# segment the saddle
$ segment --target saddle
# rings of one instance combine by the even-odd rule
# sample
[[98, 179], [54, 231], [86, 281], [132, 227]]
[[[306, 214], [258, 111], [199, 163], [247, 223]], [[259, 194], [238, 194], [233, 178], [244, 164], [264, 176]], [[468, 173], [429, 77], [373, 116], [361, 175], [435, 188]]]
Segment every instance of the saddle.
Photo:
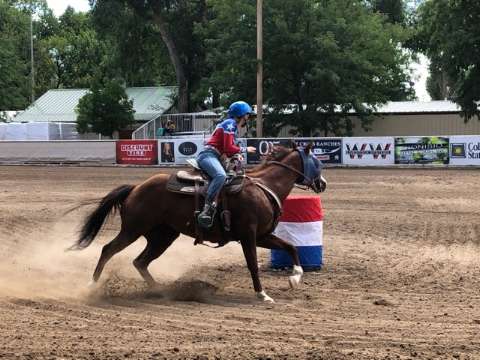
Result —
[[[196, 226], [195, 230], [196, 234], [195, 245], [199, 244], [203, 244], [203, 239], [205, 230], [200, 228], [197, 224], [196, 218], [204, 201], [200, 201], [200, 197], [205, 197], [206, 192], [210, 180], [207, 174], [202, 171], [195, 159], [190, 159], [186, 161], [193, 168], [188, 171], [181, 170], [176, 173], [171, 175], [167, 183], [167, 190], [171, 192], [178, 193], [195, 197], [195, 220]], [[229, 168], [230, 159], [224, 166], [227, 174], [227, 179], [220, 193], [220, 199], [217, 210], [217, 218], [222, 234], [222, 238], [217, 247], [221, 247], [228, 243], [231, 239], [230, 233], [231, 229], [231, 216], [228, 207], [228, 200], [227, 195], [239, 193], [243, 189], [245, 177], [243, 170], [239, 173], [236, 168]]]
[[[172, 192], [185, 194], [194, 196], [197, 191], [200, 195], [204, 196], [210, 180], [209, 180], [208, 175], [203, 172], [198, 165], [197, 161], [194, 159], [190, 159], [186, 161], [192, 166], [192, 170], [181, 170], [171, 176], [167, 184], [167, 190]], [[244, 174], [238, 174], [237, 172], [227, 171], [227, 178], [222, 191], [227, 194], [234, 194], [239, 193], [242, 189], [244, 184], [245, 176]]]

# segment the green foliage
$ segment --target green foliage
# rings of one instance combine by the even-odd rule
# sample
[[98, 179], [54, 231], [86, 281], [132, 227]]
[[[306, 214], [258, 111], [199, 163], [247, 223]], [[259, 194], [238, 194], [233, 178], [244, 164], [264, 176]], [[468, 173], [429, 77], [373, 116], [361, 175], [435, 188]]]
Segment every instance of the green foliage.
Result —
[[[99, 79], [118, 79], [130, 86], [150, 86], [176, 83], [180, 88], [178, 96], [179, 109], [195, 110], [207, 107], [215, 107], [240, 99], [256, 103], [256, 2], [247, 0], [91, 0], [92, 12], [78, 13], [69, 8], [57, 19], [43, 0], [0, 0], [0, 18], [8, 20], [0, 22], [0, 93], [0, 105], [10, 109], [23, 108], [29, 103], [29, 11], [35, 11], [34, 31], [36, 93], [37, 97], [50, 88], [90, 88], [97, 98], [108, 88], [97, 84]], [[409, 80], [408, 66], [411, 55], [401, 47], [410, 36], [405, 24], [405, 9], [401, 0], [270, 0], [264, 4], [264, 102], [271, 105], [271, 113], [266, 124], [267, 132], [274, 134], [281, 126], [292, 125], [297, 133], [304, 135], [324, 133], [347, 134], [353, 130], [348, 115], [353, 110], [362, 118], [364, 127], [369, 127], [371, 107], [390, 100], [412, 99], [414, 95]], [[82, 107], [92, 106], [93, 100], [88, 97]]]
[[371, 0], [371, 5], [373, 10], [381, 13], [385, 15], [391, 23], [398, 24], [404, 24], [406, 21], [406, 17], [405, 4], [403, 0]]
[[125, 128], [133, 123], [134, 118], [133, 101], [129, 100], [125, 90], [118, 81], [109, 81], [102, 85], [99, 83], [95, 83], [90, 92], [80, 99], [77, 109], [77, 130], [81, 133], [85, 133], [90, 132], [99, 133], [105, 136], [112, 136], [114, 132]]
[[[93, 26], [101, 40], [106, 42], [110, 48], [110, 68], [113, 72], [112, 76], [123, 78], [129, 86], [150, 86], [170, 84], [175, 84], [175, 75], [165, 45], [162, 41], [157, 28], [134, 11], [124, 1], [108, 0], [96, 1], [92, 13]], [[111, 21], [111, 14], [115, 14], [115, 21]]]
[[[424, 51], [431, 60], [431, 68], [434, 75], [443, 74], [445, 80], [449, 87], [447, 94], [462, 107], [465, 121], [476, 115], [480, 120], [480, 110], [478, 106], [480, 99], [480, 28], [479, 24], [480, 14], [480, 2], [473, 0], [431, 0], [425, 2], [419, 9], [417, 44], [418, 49]], [[435, 78], [429, 81], [432, 86], [435, 82]], [[439, 93], [431, 92], [434, 97]], [[436, 89], [430, 86], [431, 91]]]
[[46, 0], [27, 0], [21, 1], [7, 0], [0, 0], [0, 58], [0, 108], [17, 109], [25, 109], [30, 102], [31, 86], [30, 29], [30, 16], [33, 11], [33, 35], [35, 84], [34, 93], [37, 98], [49, 89], [54, 88], [87, 88], [91, 86], [95, 78], [100, 78], [108, 74], [109, 64], [108, 48], [107, 44], [99, 40], [96, 32], [92, 27], [89, 14], [76, 12], [71, 8], [67, 8], [64, 14], [57, 19], [47, 5]]
[[27, 41], [27, 30], [29, 27], [29, 16], [18, 9], [11, 6], [0, 0], [0, 100], [0, 111], [9, 110], [20, 110], [25, 108], [28, 103], [29, 93], [29, 88], [28, 77], [25, 76], [28, 72], [27, 64], [24, 57], [22, 57], [22, 52]]
[[97, 33], [92, 27], [90, 16], [84, 13], [76, 13], [70, 6], [58, 20], [57, 29], [54, 35], [47, 37], [40, 41], [38, 53], [45, 56], [44, 62], [40, 62], [37, 66], [43, 66], [43, 71], [49, 73], [51, 83], [50, 87], [61, 88], [88, 88], [92, 85], [95, 78], [104, 76], [108, 71], [109, 64], [108, 57], [108, 45], [99, 39]]
[[[302, 135], [315, 135], [319, 130], [323, 133], [348, 134], [352, 132], [352, 125], [347, 115], [354, 109], [362, 119], [363, 126], [367, 127], [371, 120], [365, 104], [372, 106], [391, 100], [407, 99], [413, 97], [413, 91], [408, 83], [409, 75], [406, 70], [409, 60], [408, 54], [400, 48], [407, 36], [402, 27], [388, 23], [384, 16], [376, 14], [361, 1], [270, 0], [264, 10], [264, 98], [273, 108], [273, 112], [269, 117], [268, 129], [273, 133], [284, 125], [292, 125]], [[214, 75], [203, 80], [206, 87], [219, 89], [226, 95], [226, 102], [241, 98], [253, 103], [255, 94], [255, 13], [255, 4], [239, 0], [210, 0], [215, 17], [202, 30], [205, 35], [209, 66], [214, 70]]]
[[180, 112], [193, 111], [204, 100], [196, 96], [200, 81], [204, 75], [209, 73], [208, 68], [204, 61], [205, 56], [201, 40], [194, 31], [197, 25], [206, 21], [207, 11], [206, 0], [194, 0], [190, 1], [178, 0], [126, 0], [129, 6], [135, 13], [157, 29], [161, 39], [165, 45], [168, 53], [169, 60], [175, 72], [176, 82], [179, 89], [177, 103], [177, 107]]
[[450, 95], [450, 81], [447, 74], [442, 69], [437, 67], [435, 63], [431, 62], [429, 66], [430, 73], [427, 81], [426, 87], [429, 94], [432, 100], [443, 100], [447, 99]]

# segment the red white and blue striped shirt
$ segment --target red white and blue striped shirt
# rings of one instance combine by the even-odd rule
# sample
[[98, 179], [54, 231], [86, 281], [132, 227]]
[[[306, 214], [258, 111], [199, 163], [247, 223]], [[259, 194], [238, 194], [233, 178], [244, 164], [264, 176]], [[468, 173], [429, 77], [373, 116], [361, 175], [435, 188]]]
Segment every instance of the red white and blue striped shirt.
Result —
[[228, 118], [217, 125], [211, 137], [207, 142], [206, 145], [215, 148], [221, 155], [225, 154], [229, 157], [246, 150], [242, 147], [238, 146], [236, 143], [237, 134], [238, 130], [236, 121], [234, 119]]

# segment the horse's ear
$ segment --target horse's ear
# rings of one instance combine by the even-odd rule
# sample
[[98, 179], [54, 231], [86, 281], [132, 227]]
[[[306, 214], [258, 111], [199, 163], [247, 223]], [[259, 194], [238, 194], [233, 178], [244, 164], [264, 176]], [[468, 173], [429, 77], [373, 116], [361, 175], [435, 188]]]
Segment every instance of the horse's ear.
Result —
[[290, 148], [294, 149], [292, 150], [297, 150], [297, 145], [295, 141], [294, 140], [290, 140]]
[[310, 154], [312, 149], [313, 145], [312, 143], [309, 143], [304, 149], [305, 154], [308, 155]]

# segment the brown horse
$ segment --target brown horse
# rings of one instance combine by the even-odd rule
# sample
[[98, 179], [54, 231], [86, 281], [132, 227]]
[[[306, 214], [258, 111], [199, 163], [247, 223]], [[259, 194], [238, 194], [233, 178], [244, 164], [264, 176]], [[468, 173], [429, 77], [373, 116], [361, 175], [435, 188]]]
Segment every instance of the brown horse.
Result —
[[[97, 208], [85, 218], [79, 239], [71, 249], [83, 249], [90, 245], [101, 228], [105, 219], [113, 209], [120, 209], [121, 229], [118, 235], [109, 243], [104, 246], [93, 276], [93, 283], [97, 282], [105, 265], [112, 256], [126, 248], [141, 236], [145, 237], [147, 241], [146, 249], [132, 262], [148, 285], [156, 285], [155, 281], [147, 269], [150, 263], [161, 255], [181, 233], [192, 237], [196, 236], [194, 197], [168, 191], [166, 185], [171, 175], [167, 174], [158, 174], [137, 185], [123, 185], [113, 190], [101, 200]], [[273, 199], [275, 195], [281, 202], [288, 196], [295, 184], [301, 182], [319, 193], [324, 185], [320, 172], [321, 168], [319, 162], [310, 154], [310, 146], [303, 150], [277, 147], [267, 161], [248, 172], [241, 192], [227, 196], [232, 219], [231, 232], [235, 240], [240, 241], [257, 296], [261, 301], [274, 302], [263, 290], [259, 279], [256, 247], [285, 250], [291, 255], [294, 264], [293, 273], [289, 280], [292, 287], [298, 286], [303, 274], [296, 248], [287, 242], [272, 234], [278, 215]], [[217, 224], [214, 229], [203, 238], [215, 244], [223, 240], [220, 228]], [[268, 190], [274, 193], [268, 196]]]

